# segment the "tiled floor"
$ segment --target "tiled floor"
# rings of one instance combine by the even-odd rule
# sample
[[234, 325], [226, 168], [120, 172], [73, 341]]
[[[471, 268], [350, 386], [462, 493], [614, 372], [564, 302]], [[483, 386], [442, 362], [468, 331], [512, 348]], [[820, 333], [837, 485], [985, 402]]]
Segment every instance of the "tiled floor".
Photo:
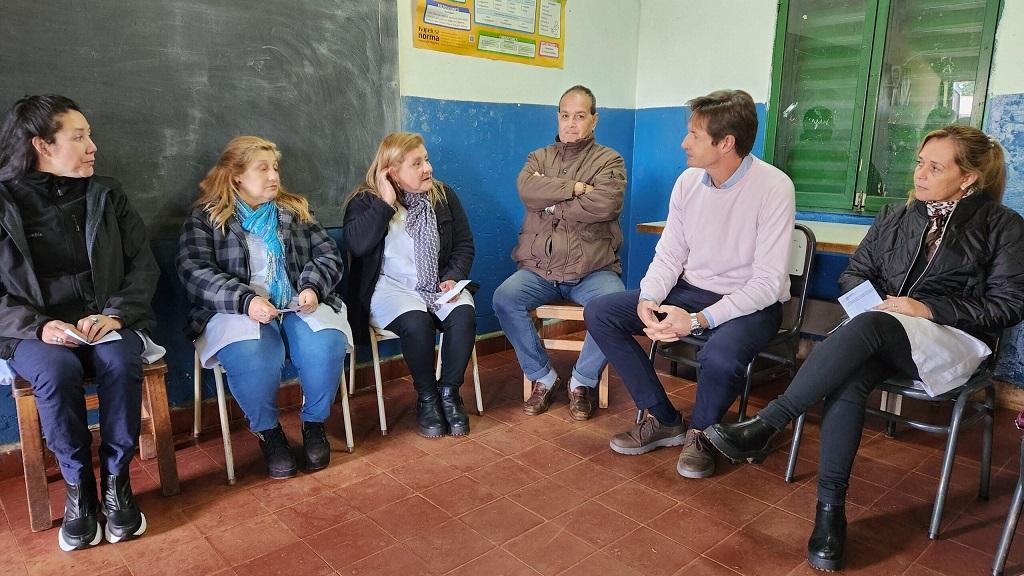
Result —
[[[210, 430], [197, 445], [182, 438], [177, 455], [183, 491], [172, 499], [160, 496], [153, 463], [137, 464], [132, 479], [150, 527], [142, 539], [65, 555], [57, 549], [57, 528], [36, 534], [29, 531], [22, 479], [0, 483], [0, 574], [185, 575], [189, 574], [390, 575], [420, 574], [485, 575], [793, 575], [814, 573], [803, 559], [813, 516], [817, 426], [809, 421], [796, 484], [784, 483], [785, 448], [768, 458], [763, 466], [720, 464], [719, 473], [707, 480], [685, 480], [675, 474], [676, 449], [664, 449], [633, 458], [609, 452], [607, 437], [630, 426], [634, 412], [621, 382], [613, 378], [610, 407], [585, 425], [569, 421], [563, 399], [547, 414], [529, 419], [521, 411], [521, 379], [513, 356], [507, 352], [481, 358], [486, 415], [472, 418], [471, 436], [427, 441], [414, 433], [413, 396], [408, 379], [391, 382], [386, 388], [390, 435], [378, 434], [374, 394], [361, 393], [352, 400], [357, 447], [353, 455], [336, 449], [329, 469], [283, 481], [266, 481], [255, 439], [243, 430], [233, 434], [239, 484], [226, 485], [219, 436]], [[865, 433], [850, 494], [849, 574], [986, 575], [1016, 477], [1019, 434], [1003, 409], [998, 415], [991, 500], [976, 499], [980, 434], [966, 433], [952, 481], [941, 540], [929, 541], [925, 533], [941, 455], [941, 439], [907, 431], [895, 441], [879, 434], [876, 423]], [[694, 384], [667, 375], [662, 379], [680, 409], [692, 407]], [[1006, 573], [1024, 571], [1024, 538], [1018, 538]], [[760, 406], [785, 384], [771, 382], [757, 389], [753, 403]], [[53, 481], [50, 492], [56, 514], [61, 512], [63, 484]], [[300, 442], [295, 412], [282, 418], [294, 443]], [[330, 429], [336, 448], [344, 443], [340, 420], [333, 417]], [[572, 357], [558, 356], [558, 367], [567, 370]]]

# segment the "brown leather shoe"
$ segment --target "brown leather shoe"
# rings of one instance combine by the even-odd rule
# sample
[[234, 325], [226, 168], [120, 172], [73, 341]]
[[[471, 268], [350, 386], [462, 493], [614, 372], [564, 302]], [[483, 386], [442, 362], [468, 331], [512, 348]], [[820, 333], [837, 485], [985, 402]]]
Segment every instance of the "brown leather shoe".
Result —
[[594, 407], [594, 398], [595, 388], [583, 386], [579, 386], [568, 392], [569, 406], [569, 413], [572, 418], [577, 421], [584, 421], [589, 419], [593, 415]]
[[686, 437], [686, 429], [685, 422], [681, 419], [679, 424], [675, 426], [666, 426], [662, 424], [652, 414], [647, 414], [644, 419], [630, 430], [613, 436], [609, 442], [610, 449], [618, 453], [628, 455], [638, 455], [646, 453], [660, 447], [675, 446], [682, 445]]
[[683, 477], [695, 479], [711, 477], [715, 471], [714, 448], [703, 431], [696, 429], [691, 429], [687, 431], [683, 448], [677, 462], [677, 473]]
[[540, 381], [533, 381], [533, 389], [530, 397], [525, 403], [523, 409], [524, 413], [532, 416], [544, 413], [548, 408], [552, 400], [556, 393], [564, 390], [565, 384], [560, 378], [556, 378], [555, 382], [550, 388], [546, 388]]

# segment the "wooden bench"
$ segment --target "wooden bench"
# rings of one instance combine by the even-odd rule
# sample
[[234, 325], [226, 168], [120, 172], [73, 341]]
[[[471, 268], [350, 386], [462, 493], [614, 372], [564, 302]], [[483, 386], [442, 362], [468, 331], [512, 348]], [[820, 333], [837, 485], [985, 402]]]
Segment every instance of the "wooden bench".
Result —
[[[551, 350], [572, 351], [581, 352], [583, 345], [583, 340], [544, 338], [543, 329], [543, 320], [550, 319], [569, 320], [583, 322], [583, 306], [571, 303], [542, 305], [530, 312], [544, 347]], [[598, 389], [598, 404], [600, 408], [608, 408], [609, 365], [607, 363], [600, 374]], [[524, 402], [530, 399], [532, 389], [532, 383], [524, 374], [523, 387]]]
[[[161, 360], [156, 363], [143, 365], [142, 412], [139, 447], [140, 457], [144, 459], [157, 458], [162, 492], [167, 497], [180, 492], [175, 458], [165, 381], [167, 365]], [[30, 383], [21, 378], [16, 378], [12, 392], [16, 403], [29, 512], [32, 531], [48, 530], [52, 525], [44, 449], [39, 417], [35, 399]], [[99, 402], [95, 393], [86, 394], [86, 410], [98, 409]]]

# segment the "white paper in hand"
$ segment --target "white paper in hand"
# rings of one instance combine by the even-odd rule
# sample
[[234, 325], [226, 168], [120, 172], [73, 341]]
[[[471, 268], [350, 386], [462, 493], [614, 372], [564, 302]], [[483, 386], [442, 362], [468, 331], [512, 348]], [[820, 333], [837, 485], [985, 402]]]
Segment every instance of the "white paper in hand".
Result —
[[452, 289], [438, 296], [437, 302], [442, 304], [448, 302], [459, 294], [470, 282], [470, 280], [464, 280], [458, 281]]
[[849, 318], [852, 318], [881, 304], [882, 300], [872, 284], [868, 280], [862, 283], [843, 295], [839, 296], [838, 300]]
[[74, 331], [68, 328], [63, 331], [72, 338], [82, 344], [91, 345], [100, 344], [120, 340], [123, 338], [115, 331], [108, 332], [104, 337], [92, 342], [87, 341]]

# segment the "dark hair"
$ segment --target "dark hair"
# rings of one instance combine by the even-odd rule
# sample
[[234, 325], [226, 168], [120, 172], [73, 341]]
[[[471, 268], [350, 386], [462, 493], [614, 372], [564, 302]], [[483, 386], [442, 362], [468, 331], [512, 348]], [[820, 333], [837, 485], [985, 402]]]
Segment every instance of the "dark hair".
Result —
[[980, 130], [971, 126], [954, 124], [929, 132], [924, 138], [918, 151], [922, 149], [927, 142], [934, 139], [948, 139], [954, 144], [956, 165], [964, 172], [976, 174], [977, 178], [973, 186], [985, 196], [998, 203], [1002, 200], [1006, 182], [1006, 170], [1003, 150], [1000, 144]]
[[57, 117], [71, 110], [81, 111], [77, 104], [70, 99], [59, 95], [49, 94], [26, 96], [20, 99], [8, 110], [0, 124], [0, 182], [18, 179], [34, 167], [36, 160], [32, 139], [37, 136], [48, 143], [53, 143], [62, 126]]
[[596, 98], [592, 91], [584, 85], [574, 85], [563, 93], [559, 100], [559, 104], [566, 95], [573, 93], [579, 93], [589, 97], [591, 103], [590, 108], [590, 112], [592, 115], [597, 113]]
[[750, 94], [742, 90], [719, 90], [704, 96], [691, 99], [687, 102], [693, 116], [703, 121], [705, 131], [712, 137], [712, 143], [716, 144], [727, 135], [733, 135], [735, 140], [735, 150], [740, 157], [746, 157], [751, 151], [756, 138], [758, 123], [755, 104]]

